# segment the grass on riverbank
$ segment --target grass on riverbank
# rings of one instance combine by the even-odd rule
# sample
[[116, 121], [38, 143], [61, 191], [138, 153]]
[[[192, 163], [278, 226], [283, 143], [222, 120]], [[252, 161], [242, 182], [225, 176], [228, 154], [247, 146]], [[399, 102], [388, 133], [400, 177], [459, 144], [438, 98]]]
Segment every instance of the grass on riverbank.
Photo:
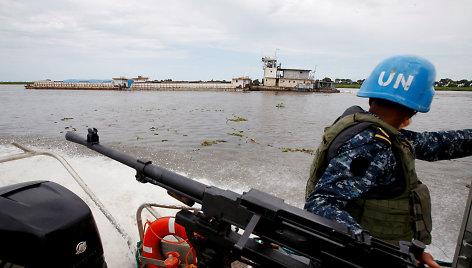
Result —
[[472, 91], [472, 87], [435, 87], [435, 90], [440, 91]]
[[336, 88], [360, 88], [361, 86], [362, 85], [356, 84], [337, 84], [333, 83], [333, 86]]
[[[435, 90], [440, 91], [472, 91], [472, 87], [435, 87]], [[335, 88], [360, 88], [361, 86], [362, 85], [354, 84], [333, 84]]]

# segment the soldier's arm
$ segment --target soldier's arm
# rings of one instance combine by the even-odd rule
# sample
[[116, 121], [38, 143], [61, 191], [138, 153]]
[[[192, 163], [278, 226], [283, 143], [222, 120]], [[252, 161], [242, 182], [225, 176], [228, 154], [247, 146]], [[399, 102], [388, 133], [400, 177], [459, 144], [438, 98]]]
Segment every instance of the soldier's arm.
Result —
[[463, 130], [440, 131], [436, 132], [424, 132], [420, 133], [406, 130], [401, 130], [400, 135], [410, 141], [414, 145], [416, 158], [428, 161], [433, 161], [451, 159], [469, 156], [472, 156], [472, 129], [465, 129]]

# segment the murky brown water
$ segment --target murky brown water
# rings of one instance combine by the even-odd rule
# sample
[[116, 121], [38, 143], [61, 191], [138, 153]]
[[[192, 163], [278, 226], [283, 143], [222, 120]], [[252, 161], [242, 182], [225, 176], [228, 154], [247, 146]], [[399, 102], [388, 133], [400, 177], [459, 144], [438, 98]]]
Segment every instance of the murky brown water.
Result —
[[[287, 148], [314, 150], [320, 141], [323, 128], [328, 125], [350, 105], [359, 105], [367, 109], [367, 101], [348, 91], [337, 94], [255, 92], [248, 93], [232, 92], [148, 92], [27, 90], [20, 86], [0, 85], [0, 144], [5, 144], [14, 139], [25, 144], [46, 148], [59, 148], [75, 154], [94, 155], [90, 152], [64, 140], [65, 131], [74, 130], [85, 137], [88, 127], [98, 128], [102, 144], [142, 157], [151, 158], [154, 163], [195, 178], [205, 178], [215, 185], [240, 192], [254, 187], [276, 195], [293, 205], [302, 207], [306, 179], [313, 156], [302, 152], [284, 152]], [[472, 157], [464, 159], [431, 163], [417, 160], [417, 170], [421, 178], [430, 186], [433, 197], [435, 240], [433, 250], [452, 256], [468, 191], [466, 187], [472, 180]], [[472, 128], [472, 92], [437, 92], [430, 113], [417, 115], [409, 129], [418, 131]], [[213, 145], [201, 146], [205, 142]]]

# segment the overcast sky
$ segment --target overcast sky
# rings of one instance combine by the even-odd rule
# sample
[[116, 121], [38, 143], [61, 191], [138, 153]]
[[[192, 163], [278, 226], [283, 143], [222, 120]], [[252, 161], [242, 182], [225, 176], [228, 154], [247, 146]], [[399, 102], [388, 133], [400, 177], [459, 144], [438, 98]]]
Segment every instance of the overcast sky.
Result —
[[284, 68], [316, 69], [315, 78], [349, 78], [355, 80], [365, 78], [380, 60], [396, 54], [414, 54], [428, 58], [437, 68], [437, 78], [472, 79], [472, 35], [470, 29], [472, 25], [472, 0], [466, 0], [295, 0], [143, 0], [0, 0], [0, 81], [31, 81], [43, 79], [61, 80], [70, 79], [108, 79], [119, 76], [132, 77], [139, 75], [148, 76], [152, 79], [195, 80], [229, 80], [234, 77], [245, 76], [260, 80], [263, 74], [261, 56], [276, 56]]

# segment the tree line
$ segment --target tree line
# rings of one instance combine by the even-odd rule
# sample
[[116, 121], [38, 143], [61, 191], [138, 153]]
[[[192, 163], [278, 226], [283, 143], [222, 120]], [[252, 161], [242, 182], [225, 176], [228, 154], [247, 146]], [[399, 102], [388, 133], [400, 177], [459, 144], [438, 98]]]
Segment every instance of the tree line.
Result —
[[[471, 87], [472, 83], [472, 80], [468, 80], [464, 79], [455, 81], [449, 78], [444, 78], [437, 81], [436, 81], [434, 86], [437, 87]], [[332, 82], [336, 84], [347, 84], [358, 85], [362, 85], [365, 79], [354, 81], [350, 79], [343, 79], [337, 78], [333, 81], [330, 77], [326, 77], [321, 80], [327, 82]]]

